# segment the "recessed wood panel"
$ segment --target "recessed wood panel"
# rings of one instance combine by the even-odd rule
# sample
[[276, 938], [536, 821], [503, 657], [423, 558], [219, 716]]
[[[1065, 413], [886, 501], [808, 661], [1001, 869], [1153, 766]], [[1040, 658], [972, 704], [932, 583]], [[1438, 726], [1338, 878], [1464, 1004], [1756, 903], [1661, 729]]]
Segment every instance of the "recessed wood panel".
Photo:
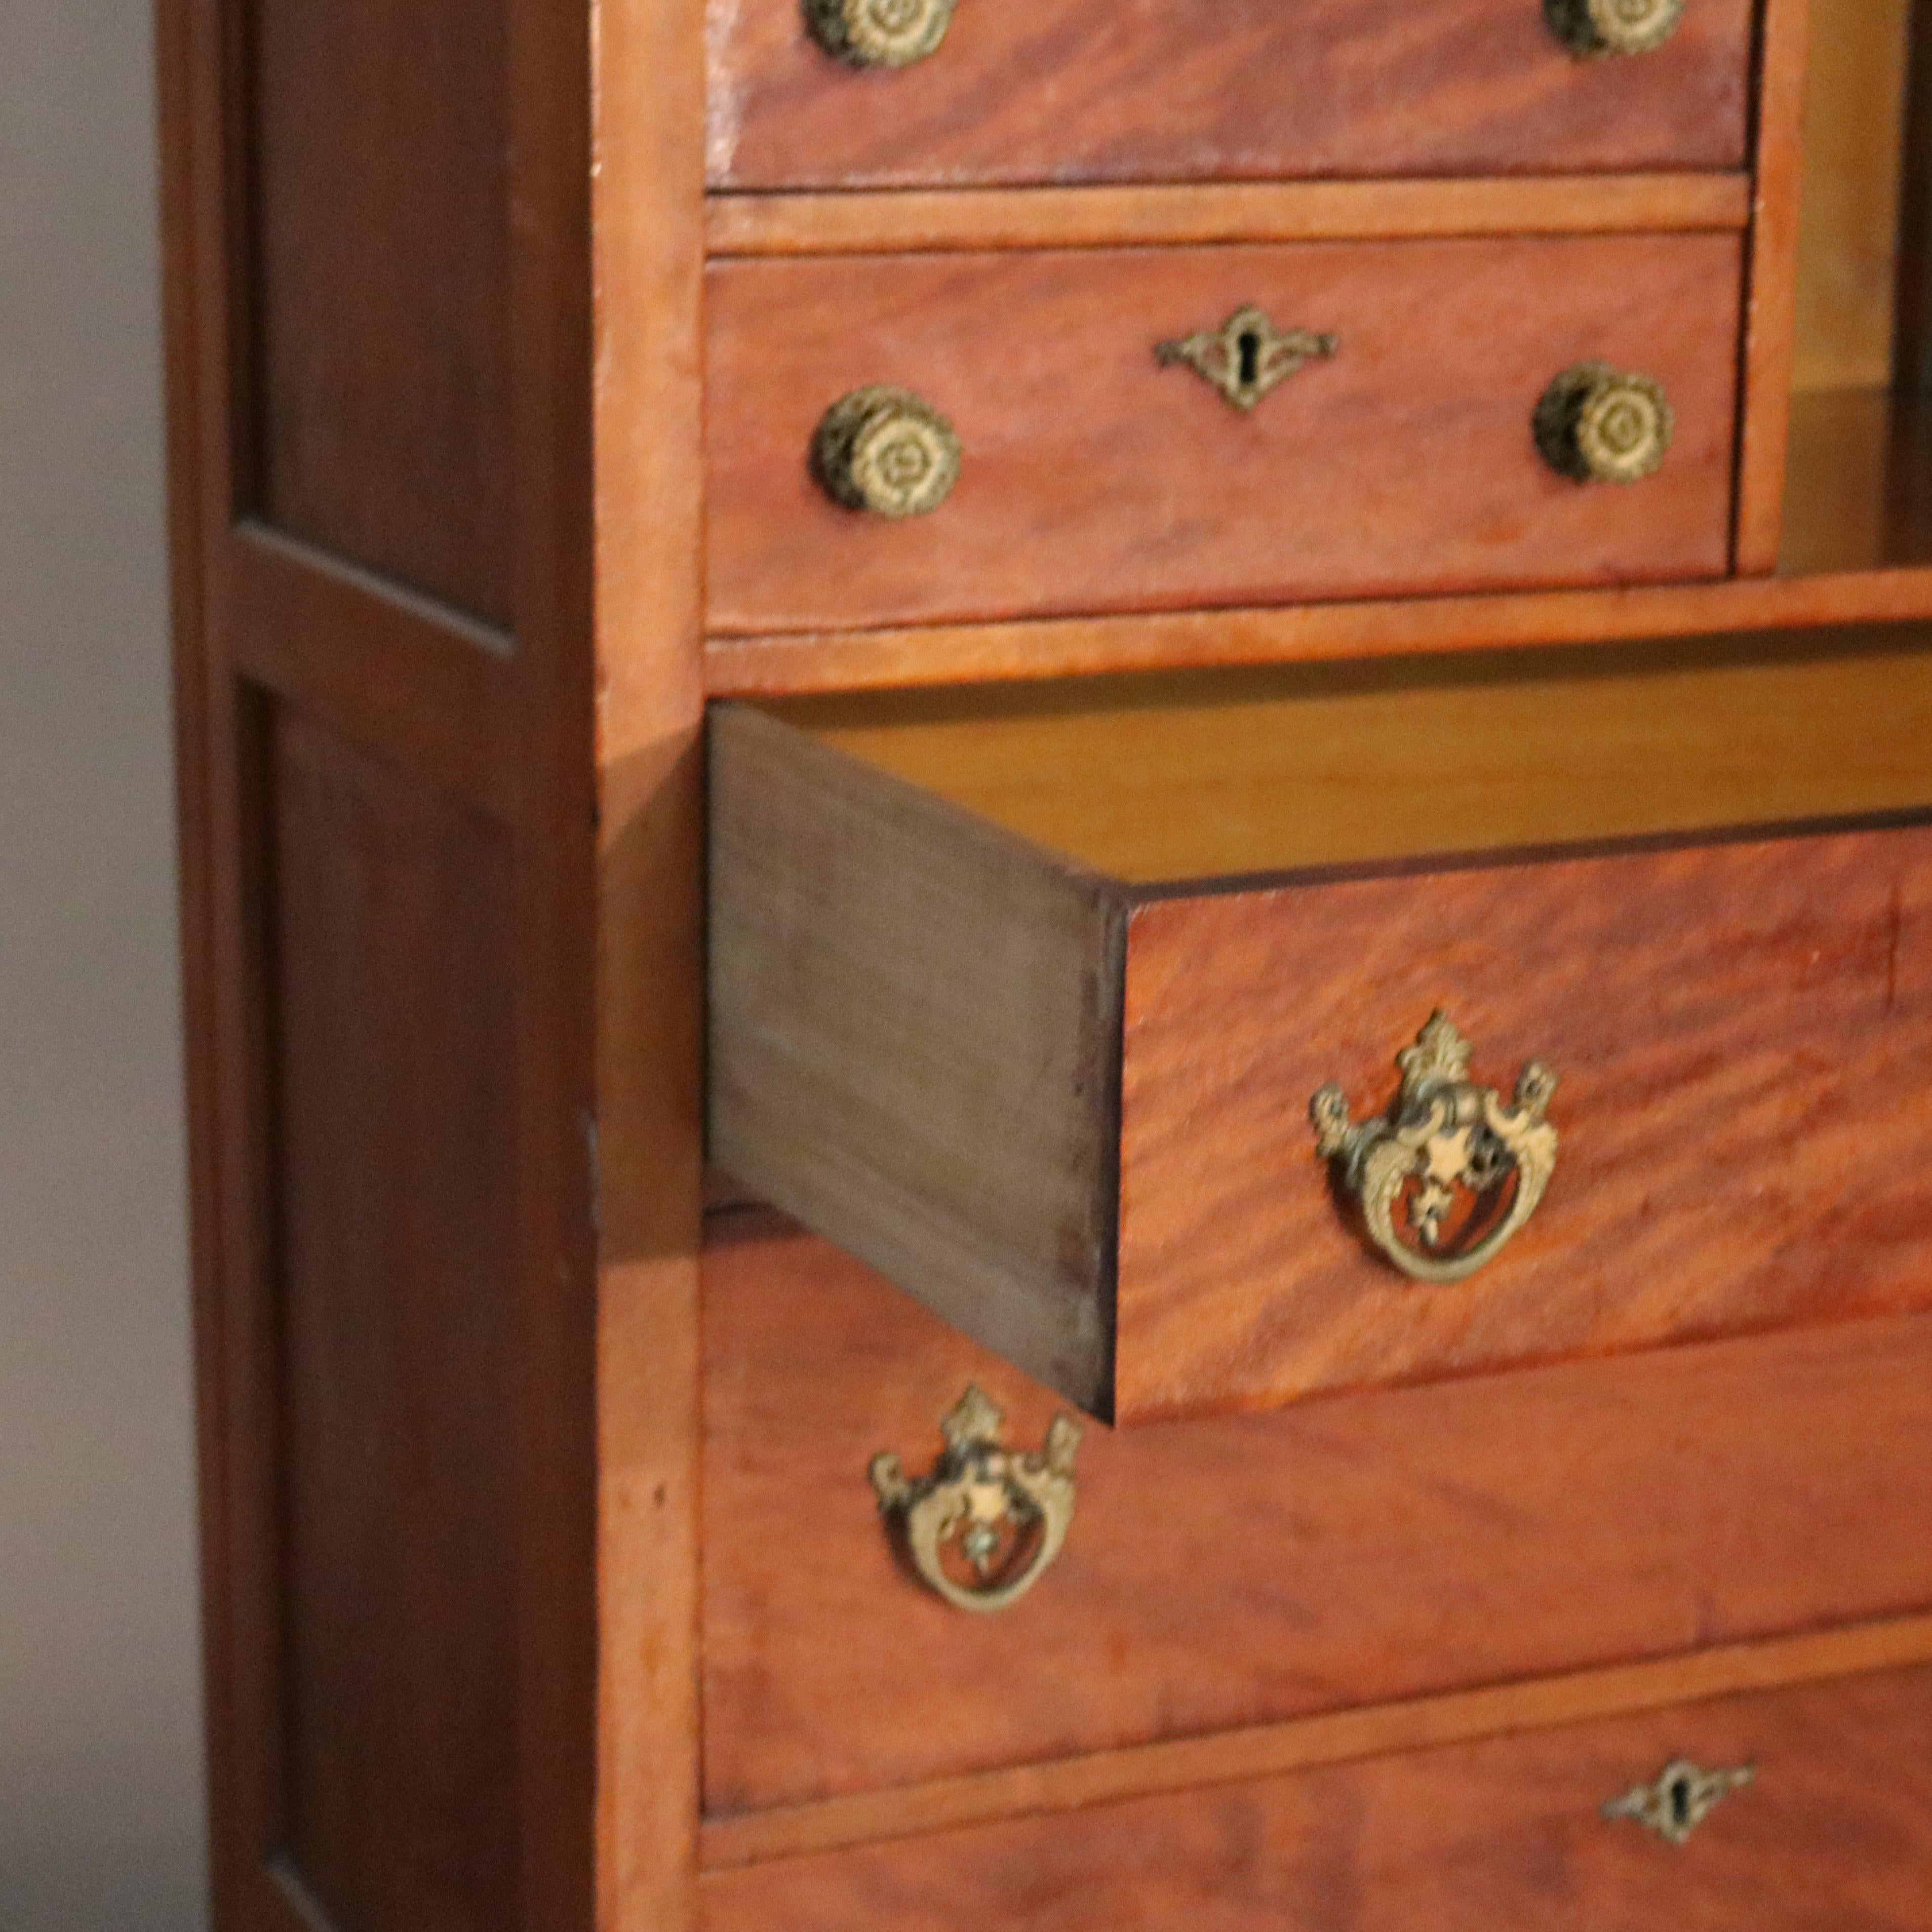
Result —
[[[708, 623], [718, 633], [1281, 602], [1330, 597], [1719, 577], [1728, 569], [1742, 256], [1738, 238], [1724, 234], [1424, 242], [729, 262], [713, 265], [708, 285]], [[879, 383], [914, 391], [951, 420], [964, 451], [958, 487], [932, 514], [899, 521], [836, 506], [812, 479], [807, 456], [822, 415], [848, 392]], [[1563, 370], [1594, 360], [1654, 376], [1672, 399], [1677, 436], [1660, 472], [1632, 487], [1580, 484], [1557, 475], [1538, 454], [1531, 426], [1540, 397]], [[1186, 367], [1161, 366], [1156, 346], [1220, 328], [1246, 306], [1264, 309], [1277, 328], [1334, 334], [1334, 359], [1309, 362], [1245, 413]]]
[[255, 293], [255, 447], [243, 475], [244, 505], [282, 528], [507, 628], [512, 620], [508, 0], [253, 0], [250, 42], [254, 224], [246, 260]]
[[518, 1898], [516, 1364], [513, 1342], [517, 1174], [512, 1099], [512, 907], [507, 841], [496, 827], [292, 712], [275, 723], [272, 754], [272, 1044], [280, 1320], [283, 1856], [338, 1932], [508, 1932], [524, 1923]]
[[939, 1454], [939, 1420], [972, 1381], [1008, 1409], [1008, 1439], [1034, 1449], [1060, 1402], [826, 1244], [792, 1234], [730, 1238], [727, 1221], [706, 1256], [706, 1457], [704, 1640], [706, 1804], [718, 1816], [1566, 1671], [1898, 1613], [1932, 1604], [1932, 1462], [1919, 1454], [1932, 1372], [1932, 1318], [1887, 1321], [1310, 1406], [1270, 1415], [1117, 1432], [1090, 1426], [1079, 1448], [1078, 1511], [1056, 1567], [1009, 1613], [964, 1616], [930, 1593], [896, 1556], [866, 1478], [870, 1457], [889, 1450], [922, 1474]]
[[[1629, 1932], [1649, 1925], [1706, 1932], [1922, 1932], [1932, 1873], [1932, 1673], [1920, 1670], [1695, 1704], [1674, 1711], [980, 1828], [712, 1876], [705, 1888], [708, 1932], [951, 1932], [979, 1925], [1059, 1932], [1186, 1926], [1204, 1932]], [[1711, 1772], [1753, 1767], [1751, 1782], [1722, 1801], [1680, 1848], [1602, 1810], [1682, 1759]]]
[[980, 0], [958, 7], [943, 46], [927, 60], [897, 70], [857, 72], [827, 56], [809, 37], [798, 0], [711, 0], [708, 163], [713, 186], [751, 189], [1019, 182], [1736, 167], [1744, 156], [1754, 10], [1750, 0], [1696, 0], [1670, 44], [1644, 57], [1583, 61], [1572, 56], [1546, 28], [1539, 0], [1187, 0], [1124, 8], [1117, 0]]

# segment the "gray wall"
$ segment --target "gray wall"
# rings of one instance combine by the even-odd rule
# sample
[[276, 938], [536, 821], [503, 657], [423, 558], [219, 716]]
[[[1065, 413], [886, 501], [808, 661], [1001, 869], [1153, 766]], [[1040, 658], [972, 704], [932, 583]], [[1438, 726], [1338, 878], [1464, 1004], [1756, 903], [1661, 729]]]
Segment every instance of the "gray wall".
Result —
[[146, 0], [0, 0], [0, 1932], [190, 1932], [206, 1920], [164, 584], [151, 28]]

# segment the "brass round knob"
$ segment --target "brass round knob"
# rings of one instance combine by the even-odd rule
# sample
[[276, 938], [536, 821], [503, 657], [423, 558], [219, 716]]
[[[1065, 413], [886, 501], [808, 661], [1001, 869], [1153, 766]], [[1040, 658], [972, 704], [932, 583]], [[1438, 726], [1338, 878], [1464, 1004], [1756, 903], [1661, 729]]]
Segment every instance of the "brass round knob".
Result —
[[1544, 16], [1552, 32], [1576, 53], [1586, 57], [1648, 53], [1660, 47], [1671, 38], [1682, 20], [1685, 0], [1544, 0]]
[[1634, 483], [1656, 473], [1671, 446], [1676, 424], [1673, 412], [1660, 384], [1647, 377], [1592, 362], [1568, 369], [1553, 381], [1538, 406], [1534, 420], [1534, 439], [1542, 455], [1556, 472], [1579, 482]]
[[826, 51], [856, 67], [894, 68], [910, 65], [934, 53], [943, 42], [952, 17], [956, 0], [806, 0], [806, 18], [812, 35]]
[[820, 421], [811, 451], [812, 472], [830, 498], [842, 506], [898, 520], [928, 514], [944, 504], [958, 480], [962, 459], [961, 442], [950, 424], [941, 413], [912, 392], [873, 386], [852, 392], [833, 405]]

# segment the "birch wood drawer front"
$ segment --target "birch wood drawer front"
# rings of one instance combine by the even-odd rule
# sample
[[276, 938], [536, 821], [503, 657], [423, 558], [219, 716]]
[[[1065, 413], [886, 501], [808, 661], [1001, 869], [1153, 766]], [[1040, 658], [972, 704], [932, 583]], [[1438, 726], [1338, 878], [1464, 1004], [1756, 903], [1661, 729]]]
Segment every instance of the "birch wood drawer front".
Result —
[[703, 1654], [706, 1810], [718, 1820], [940, 1780], [1844, 1625], [1932, 1606], [1932, 1460], [1922, 1453], [1932, 1365], [1932, 1316], [1907, 1317], [1323, 1403], [1279, 1413], [1136, 1432], [1088, 1429], [1077, 1452], [1078, 1508], [1058, 1559], [1022, 1600], [998, 1616], [965, 1615], [912, 1574], [876, 1510], [867, 1465], [882, 1450], [923, 1472], [940, 1450], [937, 1424], [970, 1384], [1004, 1407], [1008, 1441], [1036, 1448], [1061, 1402], [818, 1239], [738, 1232], [713, 1243], [705, 1259], [706, 1468]]
[[[707, 283], [709, 622], [723, 634], [1479, 589], [1720, 577], [1728, 569], [1742, 264], [1736, 236], [1696, 234], [746, 261], [714, 263]], [[811, 457], [836, 406], [884, 391], [935, 413], [956, 444], [956, 478], [884, 514], [844, 495]], [[1630, 482], [1577, 480], [1541, 452], [1532, 425], [1563, 377], [1590, 369], [1649, 384], [1660, 466]]]
[[[1636, 170], [1736, 168], [1743, 162], [1752, 34], [1750, 0], [1690, 0], [1662, 43], [1642, 53], [1580, 58], [1553, 31], [1541, 0], [1258, 0], [1123, 7], [1115, 0], [959, 0], [844, 1], [712, 0], [709, 131], [712, 185], [741, 188]], [[1646, 40], [1670, 26], [1668, 0], [1654, 0], [1633, 38]]]
[[1270, 1407], [1304, 1396], [1900, 1310], [1932, 1299], [1932, 1174], [1923, 1096], [1932, 1085], [1932, 826], [1857, 816], [1921, 811], [1932, 796], [1932, 656], [1868, 650], [1676, 668], [1316, 671], [1097, 697], [944, 695], [716, 712], [712, 739], [710, 1133], [720, 1163], [1090, 1412], [1125, 1423]]
[[[1549, 1932], [1625, 1932], [1652, 1924], [1703, 1932], [1924, 1932], [1932, 1878], [1932, 1673], [1914, 1670], [1695, 1704], [1670, 1712], [1024, 1820], [711, 1876], [704, 1922], [717, 1932], [958, 1932], [992, 1924], [1075, 1932], [1186, 1925], [1202, 1932], [1281, 1932], [1285, 1927], [1349, 1932], [1484, 1932], [1533, 1926]], [[1702, 1814], [1681, 1845], [1604, 1807], [1660, 1805], [1660, 1822], [1671, 1817], [1680, 1790], [1684, 1816]]]

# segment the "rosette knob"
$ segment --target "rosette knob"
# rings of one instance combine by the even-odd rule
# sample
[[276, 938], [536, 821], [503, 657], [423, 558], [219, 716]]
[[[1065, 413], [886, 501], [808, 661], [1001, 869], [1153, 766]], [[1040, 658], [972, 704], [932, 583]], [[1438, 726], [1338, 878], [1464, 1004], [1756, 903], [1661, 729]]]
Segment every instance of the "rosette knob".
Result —
[[962, 446], [951, 424], [940, 412], [910, 391], [877, 386], [854, 392], [836, 402], [822, 418], [812, 441], [812, 470], [826, 493], [841, 506], [896, 520], [929, 514], [944, 503], [959, 478]]
[[1650, 378], [1593, 362], [1565, 370], [1547, 388], [1534, 413], [1534, 430], [1538, 448], [1553, 470], [1578, 482], [1635, 483], [1656, 472], [1672, 442], [1675, 416], [1662, 387]]
[[897, 68], [910, 64], [934, 54], [944, 40], [952, 16], [956, 0], [805, 0], [806, 18], [812, 36], [826, 52], [852, 65], [861, 68]]

